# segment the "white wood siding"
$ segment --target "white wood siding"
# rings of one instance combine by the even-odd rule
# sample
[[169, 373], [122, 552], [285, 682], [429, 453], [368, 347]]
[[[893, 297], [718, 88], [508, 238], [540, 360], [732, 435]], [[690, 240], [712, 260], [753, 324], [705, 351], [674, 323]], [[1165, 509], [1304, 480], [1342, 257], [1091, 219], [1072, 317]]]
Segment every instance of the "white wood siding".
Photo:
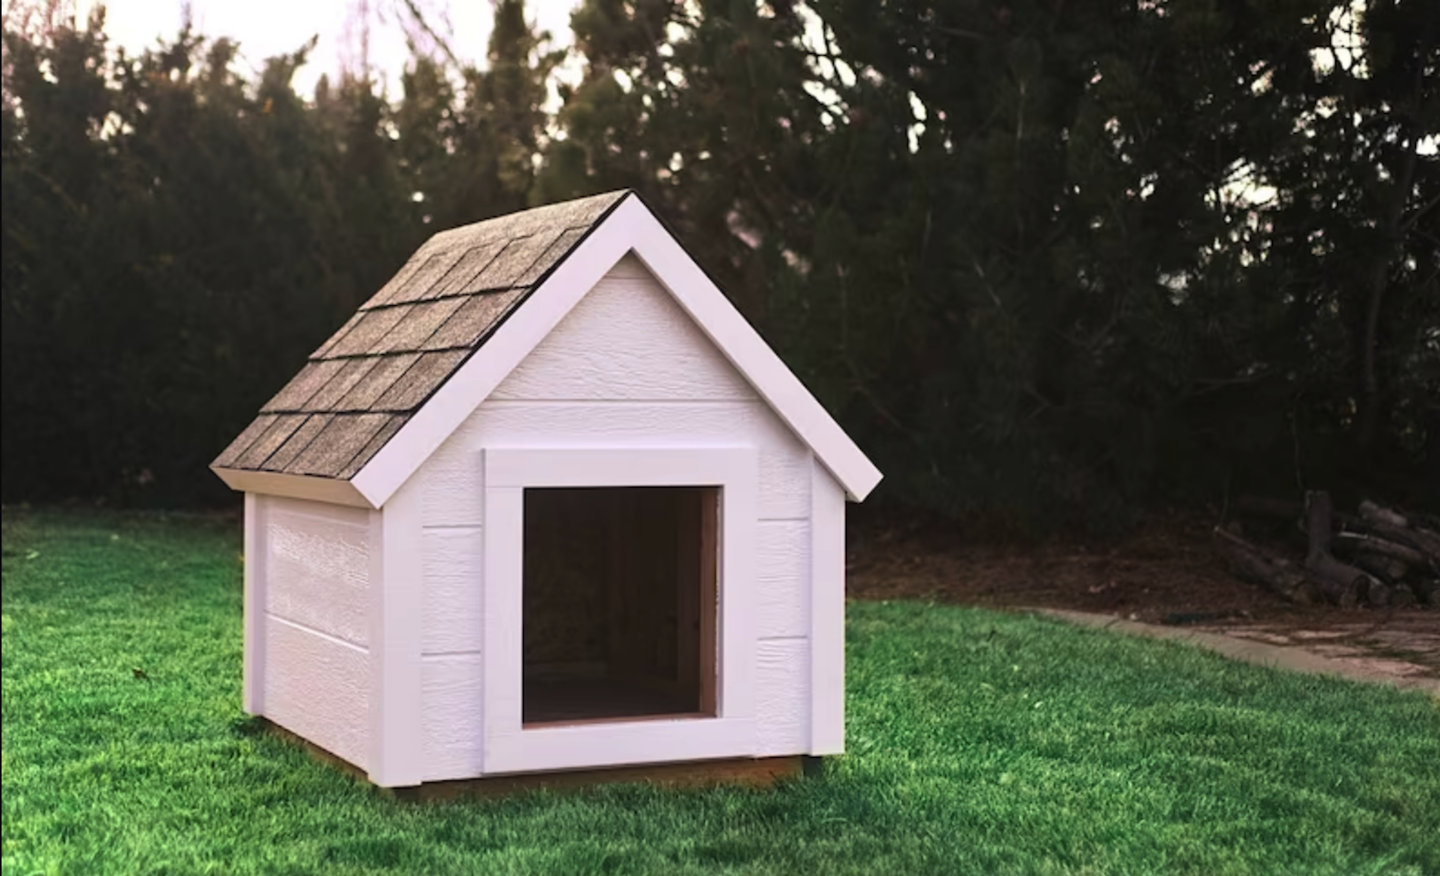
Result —
[[764, 754], [799, 754], [809, 751], [811, 665], [809, 660], [812, 485], [815, 471], [810, 450], [778, 418], [633, 256], [621, 261], [420, 467], [424, 555], [423, 634], [426, 781], [477, 776], [483, 754], [480, 670], [482, 665], [483, 473], [479, 452], [488, 447], [678, 447], [747, 443], [756, 447], [758, 468], [754, 618], [759, 639], [755, 678], [756, 728]]
[[483, 568], [483, 543], [481, 527], [476, 526], [427, 528], [423, 533], [424, 616], [422, 653], [428, 656], [479, 653], [482, 641], [482, 594], [479, 586]]
[[762, 521], [757, 528], [757, 568], [758, 634], [761, 639], [808, 637], [810, 624], [810, 537], [808, 520], [784, 520], [780, 521]]
[[757, 730], [760, 756], [780, 756], [806, 753], [809, 749], [808, 738], [810, 719], [810, 652], [808, 639], [769, 639], [758, 642], [756, 690]]
[[424, 730], [425, 782], [480, 776], [483, 763], [483, 667], [478, 654], [425, 657], [422, 664]]
[[736, 372], [679, 305], [631, 255], [621, 260], [491, 394], [489, 399], [560, 400], [650, 400], [757, 399], [751, 386]]
[[368, 645], [367, 595], [368, 581], [368, 515], [364, 510], [280, 497], [267, 497], [266, 612], [364, 648]]
[[369, 665], [366, 650], [270, 615], [266, 620], [265, 643], [265, 717], [360, 768], [368, 768]]
[[253, 622], [261, 624], [254, 637], [260, 651], [264, 716], [363, 769], [368, 761], [369, 664], [368, 660], [369, 530], [367, 513], [355, 508], [274, 496], [256, 496], [254, 522], [259, 527], [257, 568], [263, 571], [263, 618], [257, 612]]

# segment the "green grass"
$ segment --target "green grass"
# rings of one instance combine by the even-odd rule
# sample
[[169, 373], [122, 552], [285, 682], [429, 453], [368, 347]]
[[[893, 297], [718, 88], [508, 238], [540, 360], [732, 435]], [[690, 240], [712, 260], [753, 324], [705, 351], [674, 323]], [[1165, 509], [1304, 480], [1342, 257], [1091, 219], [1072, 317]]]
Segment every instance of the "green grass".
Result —
[[390, 799], [260, 733], [240, 713], [241, 603], [238, 523], [193, 517], [11, 512], [3, 522], [3, 873], [302, 874], [656, 873], [1102, 874], [1171, 873], [1440, 874], [1440, 709], [1427, 696], [1245, 666], [1181, 646], [1075, 629], [1039, 619], [915, 603], [850, 604], [848, 753], [828, 764], [825, 776], [767, 790], [668, 791], [618, 785], [565, 795], [534, 794], [498, 801], [416, 805]]

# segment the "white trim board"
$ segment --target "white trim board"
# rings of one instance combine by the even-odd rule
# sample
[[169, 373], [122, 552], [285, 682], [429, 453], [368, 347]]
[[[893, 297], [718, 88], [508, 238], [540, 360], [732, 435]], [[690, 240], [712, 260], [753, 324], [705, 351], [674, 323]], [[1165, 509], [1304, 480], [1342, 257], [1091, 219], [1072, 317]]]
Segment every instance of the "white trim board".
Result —
[[515, 369], [616, 263], [632, 250], [715, 345], [845, 489], [848, 499], [860, 501], [875, 487], [882, 475], [637, 197], [627, 196], [581, 243], [466, 362], [349, 482], [369, 507], [381, 507], [487, 397]]
[[[755, 755], [756, 750], [755, 691], [756, 638], [753, 594], [758, 467], [756, 450], [750, 447], [656, 448], [484, 449], [480, 462], [484, 470], [483, 554], [484, 644], [481, 657], [485, 696], [483, 774], [492, 774]], [[711, 717], [522, 729], [523, 494], [526, 487], [718, 486], [721, 490], [720, 564], [717, 584], [719, 636], [717, 716]]]

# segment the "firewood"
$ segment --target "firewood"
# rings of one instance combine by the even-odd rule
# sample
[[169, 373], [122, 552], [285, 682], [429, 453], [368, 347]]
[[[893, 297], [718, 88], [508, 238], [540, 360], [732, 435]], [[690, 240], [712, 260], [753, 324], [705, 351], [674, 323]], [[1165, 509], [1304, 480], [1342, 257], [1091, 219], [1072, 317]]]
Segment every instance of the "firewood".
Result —
[[1337, 605], [1347, 608], [1355, 606], [1362, 597], [1368, 599], [1379, 600], [1388, 602], [1389, 588], [1363, 571], [1338, 560], [1331, 554], [1333, 506], [1329, 493], [1322, 491], [1309, 491], [1306, 496], [1306, 527], [1309, 543], [1305, 567], [1328, 598]]
[[1440, 573], [1440, 537], [1419, 529], [1397, 527], [1377, 520], [1367, 520], [1362, 518], [1354, 524], [1355, 528], [1380, 539], [1408, 547], [1424, 555], [1426, 562], [1436, 573]]
[[[1338, 561], [1328, 554], [1321, 554], [1306, 559], [1306, 570], [1327, 599], [1341, 608], [1354, 608], [1363, 597], [1368, 597], [1373, 579], [1366, 573]], [[1381, 586], [1377, 580], [1374, 585]]]
[[1377, 523], [1400, 528], [1408, 528], [1411, 524], [1406, 517], [1398, 512], [1382, 506], [1370, 500], [1365, 500], [1360, 503], [1358, 511], [1362, 519], [1373, 523]]
[[1352, 564], [1366, 572], [1388, 583], [1394, 583], [1403, 578], [1410, 568], [1407, 564], [1387, 555], [1364, 551], [1354, 553], [1349, 559]]
[[1282, 558], [1270, 554], [1259, 547], [1232, 533], [1217, 527], [1214, 532], [1230, 544], [1229, 557], [1232, 573], [1238, 578], [1263, 587], [1290, 601], [1300, 604], [1311, 604], [1320, 602], [1323, 598], [1319, 590], [1303, 572]]
[[1391, 605], [1398, 607], [1407, 607], [1416, 605], [1419, 600], [1410, 586], [1402, 583], [1395, 586], [1391, 596]]
[[1335, 548], [1348, 554], [1377, 554], [1387, 557], [1408, 567], [1422, 567], [1428, 564], [1426, 556], [1421, 552], [1401, 544], [1370, 535], [1342, 530], [1334, 535], [1333, 542]]

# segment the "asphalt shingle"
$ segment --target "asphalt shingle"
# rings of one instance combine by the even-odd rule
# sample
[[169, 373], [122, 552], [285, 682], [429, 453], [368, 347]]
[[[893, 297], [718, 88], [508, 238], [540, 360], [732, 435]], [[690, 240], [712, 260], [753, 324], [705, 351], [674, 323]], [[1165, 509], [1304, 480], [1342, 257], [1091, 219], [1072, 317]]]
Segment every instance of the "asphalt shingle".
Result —
[[441, 232], [426, 242], [384, 286], [312, 354], [305, 366], [263, 407], [260, 415], [214, 460], [212, 467], [267, 471], [348, 480], [385, 446], [425, 401], [453, 375], [515, 307], [520, 307], [533, 289], [627, 193], [622, 191], [534, 209]]
[[334, 416], [305, 448], [284, 470], [290, 473], [332, 478], [346, 467], [350, 462], [391, 419], [389, 414], [351, 414]]

